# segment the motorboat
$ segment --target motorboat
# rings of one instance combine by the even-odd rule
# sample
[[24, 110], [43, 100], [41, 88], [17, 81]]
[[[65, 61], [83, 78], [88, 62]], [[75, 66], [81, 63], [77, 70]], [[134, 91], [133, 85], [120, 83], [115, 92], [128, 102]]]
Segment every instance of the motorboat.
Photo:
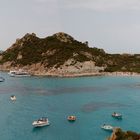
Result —
[[10, 99], [13, 101], [17, 100], [16, 99], [16, 96], [15, 95], [11, 95]]
[[4, 82], [6, 80], [2, 77], [0, 77], [0, 82]]
[[114, 112], [112, 115], [112, 117], [119, 119], [122, 119], [122, 114]]
[[69, 121], [75, 121], [76, 120], [76, 116], [68, 116], [67, 119]]
[[114, 127], [110, 125], [104, 124], [100, 127], [103, 129], [109, 131], [113, 131]]
[[34, 127], [41, 127], [50, 125], [50, 123], [47, 117], [43, 117], [39, 119], [34, 121], [32, 124]]
[[30, 76], [30, 74], [28, 72], [21, 69], [17, 70], [11, 70], [8, 74], [12, 77], [23, 77]]

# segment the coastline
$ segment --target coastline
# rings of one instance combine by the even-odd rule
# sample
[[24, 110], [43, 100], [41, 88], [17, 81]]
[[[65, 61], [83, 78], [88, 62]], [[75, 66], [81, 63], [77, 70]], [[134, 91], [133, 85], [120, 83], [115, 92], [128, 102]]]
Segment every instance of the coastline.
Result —
[[104, 75], [107, 76], [140, 76], [140, 73], [132, 72], [104, 72]]
[[[140, 76], [140, 73], [132, 72], [95, 72], [79, 73], [61, 73], [57, 72], [59, 73], [50, 72], [32, 71], [28, 70], [27, 72], [28, 72], [33, 76], [41, 76], [56, 77], [65, 77], [63, 78], [67, 77], [65, 78], [78, 77], [82, 77], [97, 76]], [[8, 74], [9, 70], [0, 70], [0, 71], [5, 72], [7, 72]]]
[[132, 72], [134, 73], [130, 72], [111, 72], [113, 73], [109, 72], [104, 72], [100, 73], [86, 73], [72, 74], [57, 74], [51, 73], [43, 75], [41, 74], [32, 74], [35, 76], [43, 76], [58, 77], [81, 77], [96, 76], [140, 76], [140, 74], [138, 73]]

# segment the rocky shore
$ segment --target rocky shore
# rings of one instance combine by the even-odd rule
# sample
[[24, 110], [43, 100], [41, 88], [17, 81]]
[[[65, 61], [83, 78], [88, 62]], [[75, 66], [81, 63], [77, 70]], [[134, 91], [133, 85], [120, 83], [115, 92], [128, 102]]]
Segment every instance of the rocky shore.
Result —
[[124, 131], [119, 128], [115, 128], [112, 133], [111, 136], [106, 140], [140, 140], [140, 134], [137, 133], [132, 131]]
[[97, 67], [93, 61], [77, 62], [76, 61], [74, 65], [70, 65], [72, 64], [74, 60], [69, 60], [64, 63], [64, 64], [57, 68], [55, 66], [50, 68], [45, 67], [40, 63], [33, 64], [31, 65], [27, 65], [23, 67], [18, 66], [14, 67], [11, 67], [11, 63], [9, 62], [4, 63], [6, 64], [0, 65], [0, 70], [3, 71], [17, 70], [22, 69], [28, 72], [32, 75], [44, 76], [67, 77], [72, 77], [89, 76], [93, 76], [102, 75], [104, 74], [98, 71], [104, 70], [104, 68], [102, 67]]
[[108, 76], [140, 76], [140, 73], [132, 72], [104, 72], [101, 74]]
[[19, 66], [13, 67], [12, 68], [10, 62], [5, 63], [4, 65], [0, 65], [0, 71], [4, 71], [17, 70], [21, 69], [25, 71], [26, 71], [32, 75], [41, 76], [61, 77], [76, 77], [93, 76], [140, 76], [140, 74], [139, 73], [131, 72], [99, 72], [104, 70], [104, 67], [99, 67], [95, 66], [94, 62], [90, 61], [89, 61], [82, 63], [78, 63], [73, 66], [69, 66], [66, 64], [68, 64], [67, 62], [63, 65], [58, 68], [52, 67], [54, 68], [48, 68], [48, 69], [44, 67], [41, 63], [33, 64], [34, 65], [29, 65], [22, 67]]

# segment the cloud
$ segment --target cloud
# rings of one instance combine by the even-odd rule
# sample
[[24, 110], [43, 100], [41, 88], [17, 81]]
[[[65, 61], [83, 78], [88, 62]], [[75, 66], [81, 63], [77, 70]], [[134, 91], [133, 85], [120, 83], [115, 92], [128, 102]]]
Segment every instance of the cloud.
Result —
[[138, 0], [85, 0], [87, 1], [83, 0], [70, 0], [72, 1], [66, 0], [65, 1], [61, 0], [60, 0], [61, 2], [64, 1], [63, 2], [67, 8], [78, 8], [91, 9], [91, 10], [104, 12], [125, 10], [140, 10], [140, 1]]

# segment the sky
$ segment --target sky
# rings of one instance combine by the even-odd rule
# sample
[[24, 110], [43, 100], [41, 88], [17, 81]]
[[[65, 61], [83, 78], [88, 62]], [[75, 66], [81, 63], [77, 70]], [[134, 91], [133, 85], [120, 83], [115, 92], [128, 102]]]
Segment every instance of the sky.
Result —
[[90, 47], [96, 47], [104, 49], [107, 53], [140, 53], [140, 0], [0, 0], [0, 50], [5, 50], [11, 46], [17, 38], [21, 38], [27, 33], [35, 33], [38, 37], [43, 38], [51, 35], [58, 32], [64, 32], [72, 36], [77, 40], [83, 42], [88, 41]]

